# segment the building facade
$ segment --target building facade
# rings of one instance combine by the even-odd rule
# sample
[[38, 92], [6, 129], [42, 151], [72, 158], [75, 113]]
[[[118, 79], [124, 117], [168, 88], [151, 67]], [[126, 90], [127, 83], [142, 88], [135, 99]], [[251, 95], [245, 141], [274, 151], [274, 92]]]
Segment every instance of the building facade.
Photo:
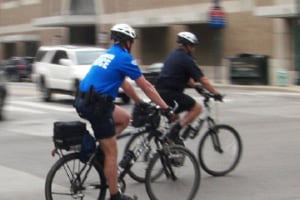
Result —
[[[300, 35], [299, 26], [300, 0], [176, 0], [168, 1], [146, 0], [34, 0], [0, 0], [0, 59], [6, 59], [12, 56], [34, 56], [37, 49], [40, 45], [71, 44], [94, 45], [108, 47], [110, 43], [109, 32], [110, 27], [116, 23], [128, 23], [136, 29], [138, 36], [132, 52], [142, 66], [162, 61], [171, 50], [176, 47], [176, 34], [180, 31], [190, 31], [196, 34], [200, 43], [194, 55], [200, 66], [204, 67], [204, 72], [216, 82], [230, 82], [230, 71], [231, 61], [230, 57], [243, 54], [263, 55], [268, 58], [267, 74], [268, 84], [275, 86], [278, 82], [279, 70], [287, 71], [287, 84], [299, 84], [300, 58]], [[225, 28], [211, 28], [209, 13], [216, 4], [220, 5], [225, 13]]]

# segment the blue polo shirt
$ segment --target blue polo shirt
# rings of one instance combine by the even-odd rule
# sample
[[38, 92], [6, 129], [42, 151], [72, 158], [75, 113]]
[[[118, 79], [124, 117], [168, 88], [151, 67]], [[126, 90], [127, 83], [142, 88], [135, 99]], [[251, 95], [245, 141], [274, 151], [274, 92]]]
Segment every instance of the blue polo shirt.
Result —
[[118, 94], [118, 90], [120, 86], [124, 80], [126, 76], [130, 77], [133, 80], [135, 80], [141, 76], [142, 76], [142, 73], [133, 57], [127, 50], [122, 48], [118, 45], [114, 44], [103, 54], [99, 56], [97, 60], [93, 63], [90, 70], [81, 82], [79, 87], [80, 91], [87, 92], [92, 84], [95, 91], [101, 94], [106, 94], [114, 98], [116, 98]]

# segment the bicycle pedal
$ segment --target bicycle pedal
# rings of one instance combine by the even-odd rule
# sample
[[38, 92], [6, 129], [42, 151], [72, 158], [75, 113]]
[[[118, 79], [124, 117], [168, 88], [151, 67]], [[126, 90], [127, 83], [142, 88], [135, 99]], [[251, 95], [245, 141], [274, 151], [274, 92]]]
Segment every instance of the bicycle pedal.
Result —
[[189, 137], [191, 139], [196, 139], [194, 138], [198, 135], [194, 134], [190, 134]]

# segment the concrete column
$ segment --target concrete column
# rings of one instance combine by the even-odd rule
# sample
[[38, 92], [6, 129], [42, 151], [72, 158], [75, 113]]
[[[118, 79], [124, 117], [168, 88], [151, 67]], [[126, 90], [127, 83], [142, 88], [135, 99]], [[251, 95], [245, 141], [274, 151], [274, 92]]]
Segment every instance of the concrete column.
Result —
[[293, 52], [292, 54], [291, 40], [291, 36], [290, 32], [291, 28], [288, 23], [287, 19], [274, 19], [273, 22], [274, 27], [273, 36], [273, 42], [274, 40], [273, 47], [273, 53], [274, 57], [269, 59], [269, 76], [270, 84], [272, 85], [276, 85], [278, 80], [277, 79], [277, 74], [280, 69], [285, 69], [283, 70], [289, 71], [291, 67], [291, 63]]

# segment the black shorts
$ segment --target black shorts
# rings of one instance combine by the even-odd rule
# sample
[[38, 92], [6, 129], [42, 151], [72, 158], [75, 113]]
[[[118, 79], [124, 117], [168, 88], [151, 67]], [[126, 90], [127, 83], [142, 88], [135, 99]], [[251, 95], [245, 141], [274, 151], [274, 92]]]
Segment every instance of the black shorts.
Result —
[[158, 89], [158, 91], [160, 95], [163, 99], [169, 106], [174, 107], [175, 105], [174, 100], [178, 104], [178, 108], [175, 111], [175, 113], [180, 113], [184, 111], [189, 111], [195, 106], [196, 102], [192, 97], [184, 93], [176, 91], [170, 90], [162, 90]]
[[88, 120], [89, 121], [91, 125], [96, 139], [101, 139], [110, 138], [114, 136], [115, 134], [115, 126], [112, 114], [114, 109], [114, 105], [113, 103], [109, 103], [105, 105], [101, 103], [101, 112], [99, 113], [95, 113], [95, 109], [100, 109], [96, 107], [98, 103], [89, 104], [91, 105], [86, 105], [84, 99], [78, 98], [76, 98], [74, 105], [80, 117], [81, 117]]

